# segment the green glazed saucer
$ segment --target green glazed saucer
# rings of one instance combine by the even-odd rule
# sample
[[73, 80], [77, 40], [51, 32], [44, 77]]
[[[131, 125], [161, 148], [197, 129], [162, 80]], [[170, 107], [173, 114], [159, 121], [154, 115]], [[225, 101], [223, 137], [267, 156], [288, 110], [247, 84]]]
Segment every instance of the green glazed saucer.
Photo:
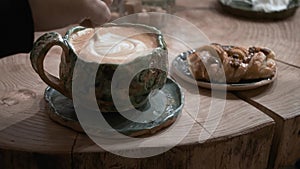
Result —
[[[147, 107], [142, 110], [141, 109], [142, 113], [152, 113], [156, 118], [152, 121], [145, 123], [141, 123], [132, 121], [126, 118], [119, 113], [104, 113], [102, 114], [109, 125], [115, 130], [125, 135], [133, 137], [143, 136], [147, 135], [151, 135], [158, 132], [174, 123], [177, 118], [180, 114], [182, 110], [184, 103], [184, 97], [180, 86], [176, 82], [169, 78], [163, 88], [154, 94], [148, 97], [153, 97], [153, 99], [150, 98], [151, 102]], [[84, 132], [77, 118], [73, 104], [72, 100], [64, 96], [60, 93], [51, 87], [47, 87], [45, 91], [45, 98], [50, 108], [49, 115], [51, 119], [60, 124], [67, 127], [79, 132]], [[165, 98], [163, 102], [161, 98]], [[131, 113], [129, 111], [125, 113]], [[109, 132], [108, 130], [103, 132]]]
[[285, 19], [294, 15], [299, 5], [298, 0], [295, 0], [291, 1], [287, 9], [279, 11], [270, 12], [258, 11], [253, 10], [251, 5], [246, 3], [243, 3], [238, 0], [232, 1], [232, 3], [228, 4], [223, 3], [221, 0], [219, 0], [219, 4], [223, 10], [233, 15], [251, 19], [255, 19], [262, 20], [260, 19], [271, 20], [280, 20]]

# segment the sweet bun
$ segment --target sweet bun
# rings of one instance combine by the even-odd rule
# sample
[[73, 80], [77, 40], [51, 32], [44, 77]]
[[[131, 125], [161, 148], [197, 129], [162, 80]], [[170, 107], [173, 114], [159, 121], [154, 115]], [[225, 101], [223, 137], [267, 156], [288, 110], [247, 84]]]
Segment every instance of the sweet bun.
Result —
[[189, 55], [187, 59], [190, 71], [196, 80], [207, 81], [219, 83], [237, 83], [243, 81], [255, 80], [259, 79], [263, 79], [271, 77], [275, 75], [276, 71], [275, 53], [271, 50], [267, 48], [257, 47], [251, 47], [247, 49], [242, 47], [234, 46], [227, 46], [214, 43], [214, 44], [209, 45], [198, 48], [195, 52]]

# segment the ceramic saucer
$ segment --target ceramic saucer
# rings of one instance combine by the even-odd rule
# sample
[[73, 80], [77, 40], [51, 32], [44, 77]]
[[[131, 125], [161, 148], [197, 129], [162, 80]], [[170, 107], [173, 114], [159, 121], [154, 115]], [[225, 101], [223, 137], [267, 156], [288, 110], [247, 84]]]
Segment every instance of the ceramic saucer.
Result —
[[270, 12], [258, 11], [254, 11], [251, 4], [248, 4], [237, 0], [233, 1], [229, 4], [226, 4], [221, 1], [223, 0], [219, 0], [219, 3], [222, 9], [227, 12], [236, 16], [240, 16], [252, 19], [260, 19], [277, 20], [284, 19], [294, 15], [299, 5], [297, 1], [299, 0], [295, 0], [291, 1], [287, 9], [280, 11]]
[[[104, 118], [113, 129], [125, 135], [134, 137], [153, 134], [169, 126], [174, 123], [177, 118], [180, 114], [182, 110], [184, 102], [184, 97], [180, 86], [176, 82], [169, 78], [163, 88], [150, 97], [152, 97], [151, 102], [144, 110], [140, 110], [144, 113], [152, 113], [156, 115], [159, 114], [155, 120], [144, 123], [135, 122], [128, 119], [123, 116], [119, 113], [103, 113]], [[60, 93], [51, 87], [47, 87], [45, 91], [45, 98], [49, 105], [50, 109], [49, 114], [50, 118], [60, 124], [80, 132], [84, 132], [79, 123], [76, 115], [72, 100], [64, 96]], [[165, 98], [163, 102], [161, 98]], [[131, 113], [129, 111], [125, 113]]]
[[254, 81], [249, 82], [233, 83], [212, 83], [204, 81], [196, 81], [193, 77], [189, 69], [189, 67], [187, 61], [187, 56], [195, 51], [193, 50], [185, 52], [184, 52], [179, 55], [173, 60], [172, 65], [172, 73], [176, 75], [182, 79], [192, 84], [198, 83], [196, 84], [200, 87], [201, 87], [209, 89], [220, 90], [237, 91], [254, 89], [271, 83], [277, 78], [277, 74], [277, 70], [276, 73], [273, 77], [265, 79], [261, 79]]

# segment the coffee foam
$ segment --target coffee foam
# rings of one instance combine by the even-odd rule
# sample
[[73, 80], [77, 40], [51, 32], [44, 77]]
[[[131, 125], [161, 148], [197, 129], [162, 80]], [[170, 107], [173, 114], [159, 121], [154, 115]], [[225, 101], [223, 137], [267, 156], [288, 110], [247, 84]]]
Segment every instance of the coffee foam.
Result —
[[154, 48], [158, 47], [157, 35], [152, 32], [148, 30], [138, 27], [127, 27], [111, 26], [109, 27], [102, 27], [95, 30], [87, 29], [85, 33], [81, 33], [80, 35], [72, 36], [71, 42], [77, 53], [83, 59], [87, 61], [99, 62], [104, 63], [122, 63], [130, 61], [139, 56], [150, 54]]

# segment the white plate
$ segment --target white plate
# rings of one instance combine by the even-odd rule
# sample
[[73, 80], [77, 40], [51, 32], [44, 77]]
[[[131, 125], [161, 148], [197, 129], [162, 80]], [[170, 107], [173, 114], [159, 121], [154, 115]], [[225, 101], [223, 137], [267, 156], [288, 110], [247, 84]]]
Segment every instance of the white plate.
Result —
[[190, 71], [189, 72], [188, 64], [186, 59], [189, 54], [194, 51], [187, 51], [189, 52], [184, 52], [179, 55], [173, 60], [172, 65], [172, 71], [171, 73], [176, 75], [182, 79], [192, 84], [196, 84], [200, 87], [209, 89], [218, 90], [238, 91], [254, 89], [272, 83], [277, 77], [278, 72], [276, 69], [276, 72], [274, 76], [270, 78], [258, 80], [257, 81], [241, 83], [226, 83], [228, 84], [222, 83], [212, 83], [204, 81], [198, 81], [193, 78]]

